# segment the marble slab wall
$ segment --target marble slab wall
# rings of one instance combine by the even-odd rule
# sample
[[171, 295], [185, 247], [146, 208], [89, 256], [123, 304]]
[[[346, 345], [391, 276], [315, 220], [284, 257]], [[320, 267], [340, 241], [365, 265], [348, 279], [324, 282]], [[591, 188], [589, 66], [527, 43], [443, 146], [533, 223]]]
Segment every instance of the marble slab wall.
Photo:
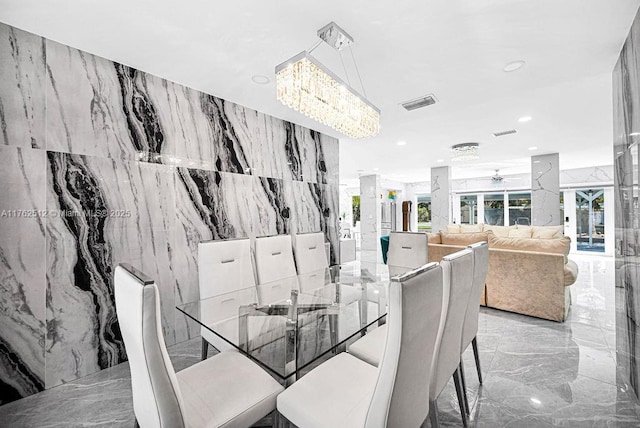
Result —
[[0, 405], [117, 364], [126, 359], [113, 299], [113, 270], [118, 263], [129, 262], [156, 280], [161, 296], [163, 334], [168, 345], [187, 338], [192, 334], [175, 305], [198, 299], [197, 244], [203, 240], [323, 231], [331, 247], [331, 263], [338, 262], [338, 141], [334, 138], [64, 45], [0, 23], [0, 303]]
[[559, 157], [558, 153], [540, 155], [531, 157], [531, 213], [532, 225], [537, 226], [551, 226], [563, 224], [560, 214], [560, 180]]
[[616, 297], [616, 334], [617, 362], [625, 381], [640, 395], [640, 208], [639, 200], [640, 180], [638, 173], [638, 165], [640, 138], [640, 12], [635, 19], [613, 72], [613, 80], [614, 140], [613, 145], [614, 165], [615, 217]]
[[436, 233], [441, 230], [446, 232], [446, 227], [451, 221], [451, 171], [449, 166], [431, 168], [431, 218], [432, 232]]

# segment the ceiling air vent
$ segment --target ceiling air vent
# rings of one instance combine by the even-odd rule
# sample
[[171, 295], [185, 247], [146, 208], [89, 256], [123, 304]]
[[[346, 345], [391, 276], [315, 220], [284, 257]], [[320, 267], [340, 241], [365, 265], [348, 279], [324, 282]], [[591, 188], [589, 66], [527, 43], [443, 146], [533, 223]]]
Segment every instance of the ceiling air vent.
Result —
[[433, 95], [430, 94], [425, 96], [421, 97], [405, 102], [401, 104], [407, 111], [410, 111], [435, 104], [437, 101]]
[[512, 130], [508, 130], [494, 133], [492, 134], [496, 137], [499, 137], [511, 134], [514, 134], [518, 132], [514, 129], [510, 129]]

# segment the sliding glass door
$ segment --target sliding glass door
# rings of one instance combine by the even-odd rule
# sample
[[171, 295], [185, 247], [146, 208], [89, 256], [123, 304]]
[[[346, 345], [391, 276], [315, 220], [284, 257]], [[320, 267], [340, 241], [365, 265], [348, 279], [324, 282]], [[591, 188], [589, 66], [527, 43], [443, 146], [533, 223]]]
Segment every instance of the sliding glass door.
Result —
[[605, 226], [604, 193], [604, 189], [588, 189], [584, 190], [576, 190], [576, 233], [577, 249], [580, 251], [605, 252], [605, 235], [604, 230]]

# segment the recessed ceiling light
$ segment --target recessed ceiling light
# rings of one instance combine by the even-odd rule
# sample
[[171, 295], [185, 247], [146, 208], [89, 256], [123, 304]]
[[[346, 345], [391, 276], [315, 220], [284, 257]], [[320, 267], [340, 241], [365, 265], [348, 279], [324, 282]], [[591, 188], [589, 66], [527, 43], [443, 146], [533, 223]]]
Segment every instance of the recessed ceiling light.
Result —
[[518, 119], [518, 122], [523, 123], [528, 122], [532, 120], [532, 117], [530, 116], [525, 116]]
[[518, 61], [514, 61], [507, 64], [505, 66], [503, 69], [504, 72], [512, 72], [518, 70], [524, 66], [526, 64], [525, 61], [519, 60]]
[[444, 159], [439, 159], [435, 162], [441, 163], [444, 162]]
[[264, 75], [253, 75], [251, 78], [252, 81], [257, 84], [261, 85], [265, 85], [269, 83], [270, 83], [270, 78]]
[[378, 168], [373, 168], [374, 171], [378, 171], [380, 169]]
[[399, 146], [403, 146], [407, 144], [406, 141], [398, 141], [397, 144]]
[[530, 151], [534, 151], [538, 149], [536, 146], [531, 146], [533, 147], [529, 147], [528, 150]]

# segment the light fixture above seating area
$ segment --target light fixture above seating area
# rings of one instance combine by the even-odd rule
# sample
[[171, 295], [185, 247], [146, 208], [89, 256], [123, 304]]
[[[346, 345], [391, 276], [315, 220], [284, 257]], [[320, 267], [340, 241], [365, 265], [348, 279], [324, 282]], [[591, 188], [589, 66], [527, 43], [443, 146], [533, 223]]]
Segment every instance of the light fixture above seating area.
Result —
[[452, 152], [452, 156], [451, 160], [454, 162], [462, 162], [471, 161], [479, 159], [479, 143], [472, 142], [463, 143], [457, 144], [451, 147]]
[[[358, 139], [377, 135], [380, 127], [380, 110], [353, 88], [310, 54], [320, 44], [320, 40], [314, 47], [298, 54], [276, 67], [276, 97], [284, 104], [293, 109], [350, 137]], [[351, 50], [352, 38], [333, 22], [318, 31], [318, 36], [329, 45], [340, 52], [345, 46]], [[356, 65], [356, 71], [364, 93], [364, 88]]]

